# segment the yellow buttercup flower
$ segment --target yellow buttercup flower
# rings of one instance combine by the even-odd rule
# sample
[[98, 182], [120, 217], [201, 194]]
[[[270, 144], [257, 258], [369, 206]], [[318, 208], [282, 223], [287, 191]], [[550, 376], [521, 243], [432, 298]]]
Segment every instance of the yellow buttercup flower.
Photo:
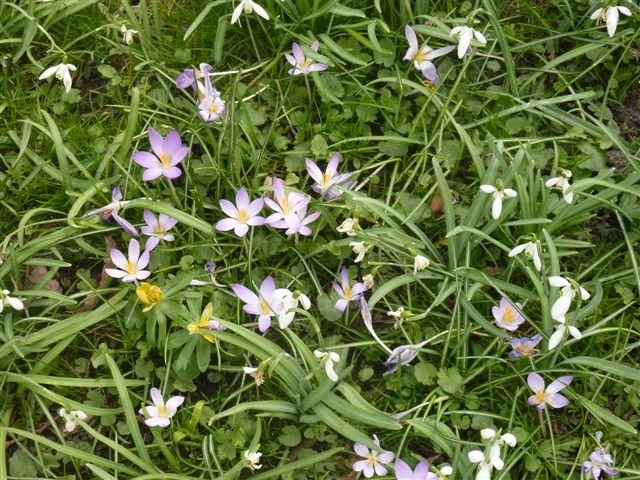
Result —
[[143, 312], [147, 312], [155, 306], [162, 300], [163, 296], [162, 290], [159, 286], [151, 284], [146, 282], [142, 282], [136, 289], [136, 293], [140, 301], [148, 306], [143, 309]]

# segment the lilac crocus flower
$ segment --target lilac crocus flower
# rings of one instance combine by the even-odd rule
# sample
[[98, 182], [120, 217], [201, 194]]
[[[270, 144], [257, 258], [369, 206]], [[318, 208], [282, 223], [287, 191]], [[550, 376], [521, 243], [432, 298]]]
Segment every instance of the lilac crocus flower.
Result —
[[149, 181], [157, 178], [162, 175], [171, 180], [175, 179], [181, 176], [182, 172], [177, 165], [180, 164], [189, 152], [189, 147], [183, 146], [181, 138], [176, 130], [169, 132], [165, 140], [155, 129], [149, 128], [149, 140], [154, 153], [143, 151], [138, 151], [133, 154], [132, 159], [139, 165], [146, 169], [142, 176], [142, 181]]
[[282, 300], [276, 293], [276, 288], [274, 280], [271, 276], [267, 276], [262, 282], [258, 295], [243, 285], [237, 284], [231, 284], [231, 287], [236, 296], [245, 303], [242, 310], [252, 315], [258, 315], [258, 327], [261, 332], [268, 330], [271, 324], [271, 317], [279, 315], [283, 307]]
[[342, 190], [351, 188], [354, 183], [346, 183], [349, 178], [354, 174], [350, 173], [342, 174], [337, 174], [337, 170], [340, 157], [339, 153], [334, 153], [328, 163], [326, 170], [323, 173], [314, 161], [306, 158], [306, 165], [309, 175], [315, 180], [316, 184], [312, 186], [313, 190], [319, 193], [328, 200], [338, 197], [342, 194]]
[[265, 224], [265, 218], [257, 216], [264, 204], [264, 200], [260, 198], [250, 202], [250, 198], [245, 188], [242, 188], [237, 191], [235, 205], [228, 200], [224, 199], [218, 201], [222, 210], [229, 218], [222, 219], [217, 222], [215, 228], [222, 231], [228, 231], [233, 229], [236, 236], [243, 237], [248, 231], [250, 226], [256, 226]]
[[265, 219], [265, 223], [275, 228], [289, 228], [290, 225], [294, 225], [301, 220], [297, 216], [297, 211], [306, 206], [310, 200], [308, 196], [298, 192], [292, 192], [286, 193], [284, 189], [284, 182], [276, 176], [273, 180], [273, 187], [274, 199], [265, 198], [265, 204], [275, 212]]
[[540, 350], [535, 348], [542, 340], [542, 334], [538, 334], [530, 338], [526, 337], [520, 338], [516, 338], [514, 337], [509, 339], [508, 342], [513, 349], [508, 355], [513, 358], [525, 356], [533, 356]]
[[197, 91], [198, 87], [198, 80], [209, 77], [213, 70], [213, 68], [208, 63], [200, 63], [199, 68], [192, 68], [186, 69], [175, 79], [176, 85], [179, 89], [185, 89], [190, 87]]
[[537, 406], [537, 408], [542, 410], [548, 405], [554, 408], [562, 408], [569, 404], [569, 400], [558, 392], [568, 386], [573, 380], [573, 376], [563, 376], [553, 381], [547, 388], [543, 379], [538, 373], [532, 372], [527, 376], [527, 383], [534, 393], [528, 400], [528, 404]]
[[[356, 472], [360, 472], [361, 470], [366, 478], [370, 478], [375, 475], [382, 476], [387, 474], [387, 470], [385, 466], [392, 462], [395, 456], [393, 452], [389, 451], [375, 450], [371, 450], [363, 444], [359, 443], [354, 443], [354, 452], [365, 459], [363, 460], [359, 460], [353, 463], [352, 469]], [[377, 436], [373, 434], [373, 440], [374, 444], [380, 447], [380, 443]]]
[[338, 285], [336, 281], [332, 283], [333, 288], [341, 298], [334, 304], [337, 311], [344, 312], [347, 306], [350, 301], [359, 301], [363, 293], [369, 289], [362, 283], [358, 282], [351, 286], [350, 286], [347, 268], [343, 266], [341, 272], [341, 285]]
[[516, 303], [515, 306], [508, 301], [504, 296], [500, 302], [499, 306], [492, 307], [492, 313], [495, 319], [497, 326], [510, 331], [515, 331], [525, 320], [523, 316], [519, 312], [522, 308], [521, 303]]
[[111, 202], [105, 206], [98, 209], [92, 210], [84, 214], [81, 218], [87, 218], [100, 213], [102, 220], [107, 221], [112, 218], [121, 227], [128, 233], [137, 237], [138, 232], [130, 222], [119, 216], [118, 212], [125, 207], [128, 201], [123, 201], [123, 196], [119, 188], [120, 187], [113, 187]]
[[[326, 70], [329, 65], [322, 63], [314, 63], [312, 59], [308, 57], [306, 57], [302, 49], [298, 43], [293, 42], [292, 47], [293, 55], [286, 53], [285, 54], [286, 59], [294, 68], [288, 70], [288, 74], [296, 76], [302, 74], [306, 75], [312, 72], [317, 72]], [[319, 44], [318, 41], [312, 42], [311, 49], [317, 54]]]
[[618, 473], [617, 469], [613, 468], [614, 462], [612, 456], [606, 452], [605, 448], [602, 447], [590, 454], [589, 459], [582, 464], [582, 469], [584, 473], [592, 473], [594, 480], [599, 480], [602, 472], [604, 472], [612, 476]]
[[199, 115], [204, 122], [208, 123], [221, 120], [224, 117], [226, 106], [219, 93], [212, 85], [209, 77], [205, 77], [203, 86], [199, 91], [200, 102], [198, 103]]
[[320, 216], [320, 212], [317, 211], [307, 215], [307, 208], [308, 200], [298, 208], [294, 217], [286, 221], [282, 221], [274, 224], [274, 228], [286, 228], [285, 233], [287, 235], [292, 235], [296, 233], [305, 236], [309, 236], [312, 234], [312, 230], [307, 225], [315, 221]]
[[136, 280], [144, 280], [150, 276], [150, 271], [144, 269], [148, 266], [150, 258], [149, 251], [145, 250], [141, 255], [139, 242], [135, 239], [129, 241], [128, 252], [128, 258], [120, 251], [116, 249], [111, 249], [110, 254], [111, 260], [118, 269], [110, 268], [106, 268], [105, 271], [110, 277], [122, 279], [123, 282], [132, 282]]
[[388, 358], [384, 363], [389, 369], [382, 374], [387, 375], [396, 371], [400, 365], [405, 366], [409, 364], [417, 355], [419, 349], [423, 347], [428, 341], [428, 340], [423, 341], [422, 343], [403, 345], [392, 350]]
[[398, 458], [394, 465], [394, 469], [397, 480], [439, 480], [439, 477], [435, 473], [429, 472], [429, 463], [425, 460], [420, 461], [416, 466], [415, 470], [412, 470], [408, 464], [402, 460]]
[[435, 50], [426, 45], [419, 47], [416, 34], [412, 27], [408, 25], [405, 28], [405, 34], [410, 47], [405, 54], [403, 60], [413, 61], [415, 68], [421, 71], [427, 79], [437, 86], [438, 82], [438, 77], [437, 70], [432, 60], [445, 55], [454, 50], [456, 46], [447, 46]]
[[176, 238], [171, 234], [166, 233], [177, 224], [178, 220], [161, 213], [157, 218], [150, 210], [144, 210], [143, 216], [147, 224], [141, 228], [142, 233], [149, 236], [146, 245], [146, 250], [149, 251], [154, 250], [161, 240], [172, 241]]

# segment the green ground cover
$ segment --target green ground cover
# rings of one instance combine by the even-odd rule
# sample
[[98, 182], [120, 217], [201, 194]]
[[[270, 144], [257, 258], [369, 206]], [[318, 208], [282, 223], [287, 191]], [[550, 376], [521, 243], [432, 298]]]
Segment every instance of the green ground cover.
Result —
[[265, 0], [140, 0], [0, 0], [1, 120], [0, 143], [0, 479], [120, 479], [471, 479], [640, 478], [639, 268], [640, 218], [640, 7], [632, 2]]

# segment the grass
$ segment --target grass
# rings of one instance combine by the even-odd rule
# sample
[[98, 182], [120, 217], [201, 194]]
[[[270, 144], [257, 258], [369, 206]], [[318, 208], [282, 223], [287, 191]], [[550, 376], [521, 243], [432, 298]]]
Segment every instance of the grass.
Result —
[[[500, 449], [505, 468], [490, 471], [495, 479], [593, 478], [581, 468], [603, 446], [623, 479], [640, 478], [638, 340], [640, 143], [637, 5], [626, 2], [633, 15], [622, 15], [614, 37], [588, 17], [598, 7], [582, 2], [393, 2], [261, 0], [270, 18], [244, 13], [231, 25], [234, 2], [75, 0], [60, 2], [2, 2], [0, 173], [0, 287], [25, 306], [15, 310], [4, 295], [0, 344], [0, 478], [183, 479], [296, 479], [360, 478], [354, 444], [393, 453], [412, 467], [424, 459], [438, 478], [474, 478], [480, 467], [468, 459], [472, 449], [489, 453], [491, 440], [482, 440], [483, 428], [514, 435], [518, 444]], [[251, 227], [244, 237], [215, 227], [225, 215], [219, 202], [244, 187], [251, 198], [274, 198], [274, 178], [309, 201], [307, 215], [319, 212], [307, 236], [264, 225]], [[116, 185], [125, 197], [118, 214], [141, 230], [144, 210], [179, 221], [150, 254], [149, 278], [126, 282], [110, 277], [114, 248], [126, 253], [132, 237], [106, 214], [85, 215], [110, 203]], [[488, 41], [460, 60], [454, 51], [433, 61], [439, 72], [438, 86], [431, 85], [405, 56], [405, 25], [415, 28], [419, 44], [437, 48], [455, 43], [449, 29], [467, 24], [482, 32]], [[149, 128], [164, 136], [175, 130], [188, 150], [178, 178], [144, 181], [132, 154], [150, 149]], [[239, 284], [256, 293], [266, 276], [290, 292], [296, 319], [284, 330], [275, 316], [264, 333], [237, 294]], [[226, 104], [222, 121], [202, 122], [194, 90], [176, 88], [176, 76], [205, 62], [213, 66], [212, 82]], [[550, 276], [563, 276], [585, 288], [590, 297], [573, 296], [565, 321], [582, 332], [579, 340], [565, 333], [558, 347], [549, 349], [549, 339], [559, 326], [550, 309], [564, 293], [549, 284]], [[538, 409], [529, 404], [528, 375], [537, 371], [547, 383], [570, 374], [565, 407]], [[312, 159], [323, 171], [334, 152], [340, 154], [339, 173], [353, 173], [333, 200], [314, 192], [305, 159]], [[140, 409], [151, 404], [151, 389], [185, 398], [166, 428], [148, 426]], [[342, 266], [352, 286], [371, 274], [374, 284], [342, 313], [335, 308]], [[327, 70], [293, 77], [285, 57], [295, 40], [313, 62], [329, 64]], [[491, 312], [505, 296], [525, 319], [514, 332], [498, 326]], [[535, 355], [512, 359], [509, 338], [542, 336]], [[61, 63], [75, 65], [69, 93], [57, 78], [37, 79], [46, 68]], [[518, 197], [505, 199], [498, 219], [492, 216], [493, 195], [481, 192], [480, 185], [513, 188]], [[526, 255], [508, 256], [514, 246], [536, 241], [543, 261], [539, 272]], [[572, 203], [544, 182], [571, 170]], [[59, 409], [80, 410], [90, 416], [68, 432]], [[389, 352], [428, 341], [403, 353], [406, 363], [387, 376]], [[162, 296], [155, 303], [136, 293], [143, 280], [161, 288]], [[428, 268], [413, 270], [416, 254], [429, 258]], [[121, 26], [136, 30], [131, 45], [123, 42]], [[346, 219], [357, 219], [351, 236], [339, 230]], [[332, 381], [326, 354], [338, 353]], [[255, 469], [247, 454], [261, 452]], [[382, 477], [396, 478], [392, 462]], [[299, 301], [300, 293], [310, 297], [310, 309]], [[367, 249], [359, 263], [354, 248]]]

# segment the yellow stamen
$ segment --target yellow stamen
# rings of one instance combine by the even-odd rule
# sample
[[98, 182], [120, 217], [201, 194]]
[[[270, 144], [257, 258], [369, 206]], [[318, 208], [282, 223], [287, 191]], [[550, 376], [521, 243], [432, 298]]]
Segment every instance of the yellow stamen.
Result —
[[159, 158], [161, 163], [162, 163], [163, 167], [167, 168], [171, 166], [171, 157], [164, 153], [162, 154], [161, 154]]
[[512, 322], [515, 318], [515, 314], [512, 308], [508, 307], [506, 307], [504, 311], [503, 318], [503, 322], [508, 324]]

